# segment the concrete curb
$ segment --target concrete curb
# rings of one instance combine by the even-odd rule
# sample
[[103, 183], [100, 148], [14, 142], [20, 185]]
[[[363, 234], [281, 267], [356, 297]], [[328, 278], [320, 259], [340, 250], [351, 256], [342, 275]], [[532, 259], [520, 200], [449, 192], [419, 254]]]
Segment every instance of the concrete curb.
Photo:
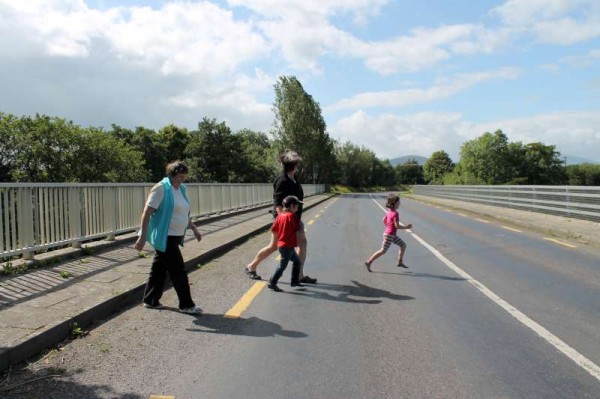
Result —
[[[46, 349], [54, 346], [69, 337], [74, 322], [81, 328], [85, 328], [97, 320], [106, 318], [119, 311], [125, 307], [141, 301], [146, 283], [132, 287], [132, 288], [96, 305], [92, 306], [69, 318], [44, 327], [38, 332], [7, 348], [0, 348], [0, 371], [7, 369], [10, 365], [14, 365], [24, 361]], [[247, 240], [251, 237], [267, 230], [273, 224], [269, 222], [263, 225], [219, 245], [198, 256], [185, 260], [185, 267], [188, 272], [195, 269], [198, 263], [208, 262], [229, 251]], [[320, 199], [304, 207], [305, 211], [335, 196], [334, 194], [325, 195]], [[168, 284], [164, 289], [168, 289], [172, 286]]]

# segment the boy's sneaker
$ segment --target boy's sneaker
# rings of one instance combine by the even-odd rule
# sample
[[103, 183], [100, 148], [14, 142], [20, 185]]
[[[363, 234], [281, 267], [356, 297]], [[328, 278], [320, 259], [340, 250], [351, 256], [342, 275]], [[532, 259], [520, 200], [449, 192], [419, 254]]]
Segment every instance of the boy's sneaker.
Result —
[[304, 283], [312, 284], [316, 284], [317, 283], [317, 279], [316, 278], [312, 278], [308, 276], [305, 276], [299, 280], [299, 282]]
[[281, 292], [284, 291], [275, 284], [268, 284], [268, 288], [276, 292]]
[[179, 309], [179, 312], [187, 314], [201, 314], [203, 310], [195, 306], [194, 306], [192, 307], [191, 307]]
[[304, 287], [305, 285], [298, 282], [291, 282], [290, 286], [293, 287]]
[[152, 309], [162, 309], [165, 307], [159, 302], [158, 301], [156, 305], [152, 305], [144, 302], [143, 305], [145, 308]]

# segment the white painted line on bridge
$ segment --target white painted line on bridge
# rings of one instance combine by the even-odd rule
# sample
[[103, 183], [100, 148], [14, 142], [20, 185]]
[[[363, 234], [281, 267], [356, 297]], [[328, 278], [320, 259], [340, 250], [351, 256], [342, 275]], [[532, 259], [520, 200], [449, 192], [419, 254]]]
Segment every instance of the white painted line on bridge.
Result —
[[[406, 230], [422, 245], [431, 252], [443, 263], [448, 267], [511, 315], [524, 325], [529, 328], [565, 355], [595, 378], [600, 381], [600, 367], [536, 322], [507, 302], [448, 259], [435, 248], [410, 230]], [[371, 197], [372, 200], [385, 212], [387, 210]]]
[[515, 232], [519, 232], [519, 233], [523, 231], [517, 229], [506, 226], [500, 226], [504, 229]]
[[567, 243], [551, 238], [546, 238], [545, 236], [544, 240], [550, 241], [555, 243], [561, 245], [571, 248], [577, 248], [577, 246]]

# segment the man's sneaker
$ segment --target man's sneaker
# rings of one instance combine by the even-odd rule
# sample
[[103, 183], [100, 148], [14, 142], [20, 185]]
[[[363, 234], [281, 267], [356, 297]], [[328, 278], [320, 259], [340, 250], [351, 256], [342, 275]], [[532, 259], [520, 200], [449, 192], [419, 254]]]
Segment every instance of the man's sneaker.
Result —
[[298, 281], [301, 283], [315, 284], [317, 283], [317, 279], [316, 278], [312, 278], [308, 276], [304, 276]]
[[144, 302], [143, 305], [145, 308], [152, 309], [163, 309], [164, 307], [159, 301], [156, 305], [152, 305]]
[[276, 292], [281, 292], [284, 291], [275, 284], [268, 284], [268, 288]]
[[304, 285], [298, 282], [291, 282], [290, 286], [293, 287], [304, 287]]
[[192, 307], [191, 307], [179, 309], [179, 312], [187, 314], [201, 314], [203, 310], [195, 306], [194, 306]]

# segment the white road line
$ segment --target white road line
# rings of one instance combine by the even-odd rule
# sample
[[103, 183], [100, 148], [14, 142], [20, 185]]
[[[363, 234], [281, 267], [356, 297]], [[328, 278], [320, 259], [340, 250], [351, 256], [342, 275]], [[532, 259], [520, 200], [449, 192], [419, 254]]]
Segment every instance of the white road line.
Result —
[[551, 238], [544, 238], [542, 239], [546, 240], [565, 246], [571, 248], [577, 248], [577, 246], [567, 243]]
[[[511, 305], [459, 267], [447, 258], [436, 249], [410, 230], [406, 230], [422, 245], [435, 255], [444, 264], [502, 308], [553, 346], [560, 351], [595, 378], [600, 381], [600, 367], [584, 356], [559, 338], [554, 335], [542, 326]], [[372, 200], [385, 212], [387, 211], [376, 201], [371, 197]]]

